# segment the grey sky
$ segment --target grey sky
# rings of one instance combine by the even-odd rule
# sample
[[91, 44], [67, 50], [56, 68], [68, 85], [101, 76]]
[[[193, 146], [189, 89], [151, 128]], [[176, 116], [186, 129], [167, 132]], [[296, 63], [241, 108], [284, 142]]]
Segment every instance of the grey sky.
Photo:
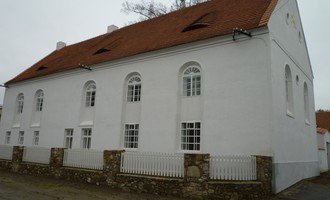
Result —
[[[54, 50], [57, 42], [62, 41], [71, 44], [99, 35], [104, 34], [108, 25], [114, 24], [121, 27], [129, 22], [137, 19], [137, 15], [127, 15], [121, 12], [121, 5], [125, 0], [31, 0], [27, 1], [17, 0], [0, 0], [0, 84], [5, 82], [12, 78]], [[330, 109], [330, 52], [328, 49], [330, 45], [330, 41], [328, 37], [330, 34], [330, 26], [327, 26], [330, 16], [330, 0], [298, 0], [305, 33], [314, 72], [315, 79], [314, 83], [316, 104], [316, 108]], [[4, 89], [0, 87], [0, 105], [3, 101]]]

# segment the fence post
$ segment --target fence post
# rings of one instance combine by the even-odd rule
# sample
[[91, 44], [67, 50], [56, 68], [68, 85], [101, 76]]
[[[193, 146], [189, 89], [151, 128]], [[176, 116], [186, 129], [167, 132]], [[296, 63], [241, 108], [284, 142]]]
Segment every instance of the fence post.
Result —
[[203, 199], [208, 196], [207, 192], [208, 182], [209, 178], [210, 180], [210, 154], [185, 154], [184, 157], [184, 180], [185, 182], [183, 190], [184, 197], [189, 197], [195, 199]]
[[112, 150], [114, 151], [109, 150], [105, 150], [103, 155], [104, 159], [104, 164], [103, 171], [106, 177], [106, 181], [108, 185], [109, 186], [113, 188], [116, 187], [116, 177], [119, 172], [120, 174], [121, 160], [121, 154], [125, 151], [123, 150]]
[[52, 174], [53, 174], [55, 178], [59, 178], [61, 175], [60, 170], [63, 165], [64, 152], [65, 148], [51, 148], [50, 164], [50, 170]]
[[257, 180], [263, 183], [263, 187], [264, 187], [263, 191], [265, 192], [265, 195], [268, 195], [272, 193], [272, 157], [262, 156], [254, 156], [256, 157], [257, 167]]
[[13, 147], [12, 164], [12, 171], [14, 172], [18, 172], [23, 159], [24, 147], [22, 146], [15, 146]]

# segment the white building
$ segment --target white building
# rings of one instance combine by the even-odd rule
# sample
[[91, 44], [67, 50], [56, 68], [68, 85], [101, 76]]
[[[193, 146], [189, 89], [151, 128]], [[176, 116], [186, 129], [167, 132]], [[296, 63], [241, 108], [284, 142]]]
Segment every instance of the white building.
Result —
[[57, 50], [7, 83], [1, 127], [1, 144], [30, 146], [104, 149], [122, 149], [145, 152], [176, 152], [209, 153], [213, 155], [259, 155], [274, 156], [274, 189], [277, 193], [302, 179], [319, 175], [319, 170], [314, 109], [313, 76], [297, 4], [295, 0], [254, 0], [252, 5], [249, 0], [238, 0], [232, 1], [214, 0], [160, 17], [116, 30], [112, 26], [109, 33], [80, 43], [68, 46], [63, 43], [58, 44]]
[[330, 134], [328, 130], [323, 128], [317, 128], [317, 134], [318, 150], [320, 167], [320, 171], [323, 172], [327, 172], [330, 168]]

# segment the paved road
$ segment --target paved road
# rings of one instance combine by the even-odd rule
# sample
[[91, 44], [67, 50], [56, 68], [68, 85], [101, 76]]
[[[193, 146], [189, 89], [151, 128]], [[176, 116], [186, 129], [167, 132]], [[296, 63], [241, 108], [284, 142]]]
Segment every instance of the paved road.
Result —
[[279, 194], [277, 196], [274, 200], [330, 200], [330, 172], [323, 174], [319, 177], [308, 180], [303, 181], [299, 183]]

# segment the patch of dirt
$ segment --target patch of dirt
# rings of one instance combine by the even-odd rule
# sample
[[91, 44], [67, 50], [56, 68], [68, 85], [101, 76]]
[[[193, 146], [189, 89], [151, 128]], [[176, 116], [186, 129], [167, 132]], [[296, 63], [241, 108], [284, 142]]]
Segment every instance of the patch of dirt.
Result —
[[162, 197], [154, 195], [144, 194], [129, 193], [118, 190], [111, 189], [105, 186], [98, 186], [72, 182], [52, 179], [50, 178], [39, 177], [35, 177], [4, 172], [0, 171], [0, 199], [4, 199], [9, 200], [13, 199], [42, 200], [89, 200], [136, 200], [153, 200], [157, 199], [162, 200], [179, 200], [179, 198], [169, 197]]

